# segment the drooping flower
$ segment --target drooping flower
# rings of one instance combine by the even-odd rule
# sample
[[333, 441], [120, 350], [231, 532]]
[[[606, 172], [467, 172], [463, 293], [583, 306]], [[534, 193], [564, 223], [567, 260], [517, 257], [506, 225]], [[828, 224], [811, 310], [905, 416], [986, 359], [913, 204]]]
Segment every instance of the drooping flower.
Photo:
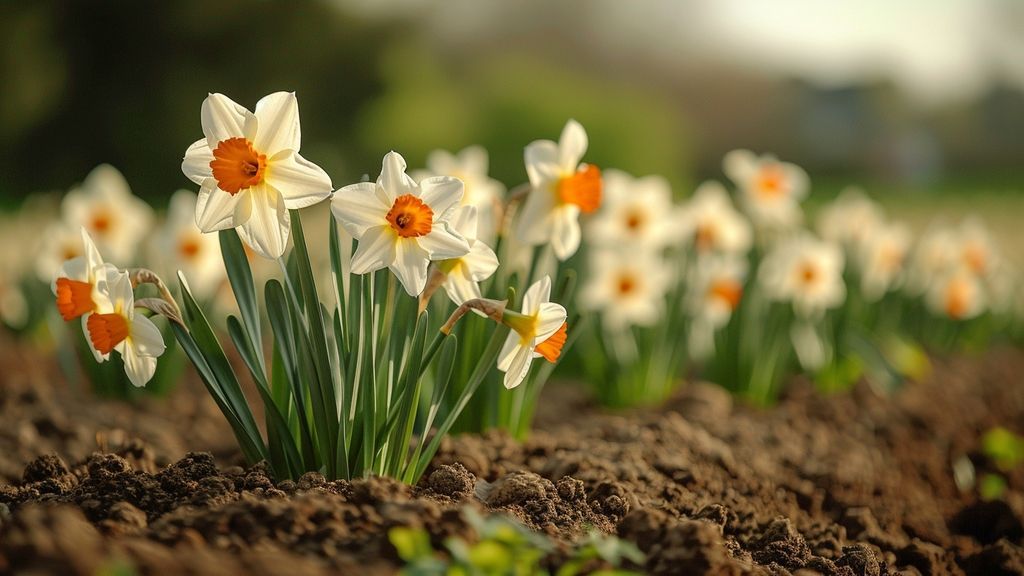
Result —
[[708, 358], [714, 351], [714, 338], [716, 332], [727, 324], [740, 303], [744, 292], [744, 283], [747, 273], [747, 261], [739, 255], [732, 254], [712, 255], [701, 256], [697, 261], [687, 290], [686, 303], [690, 316], [693, 320], [690, 327], [689, 341], [690, 353], [696, 359]]
[[452, 228], [466, 239], [470, 249], [468, 253], [460, 257], [439, 261], [434, 264], [445, 276], [443, 287], [452, 302], [458, 305], [475, 298], [481, 298], [481, 291], [478, 283], [487, 279], [498, 269], [499, 261], [494, 251], [476, 236], [478, 230], [477, 211], [475, 207], [467, 205], [457, 210], [452, 220]]
[[382, 171], [376, 183], [366, 182], [349, 185], [338, 190], [332, 202], [332, 211], [342, 228], [360, 242], [351, 263], [353, 274], [363, 274], [387, 267], [398, 277], [409, 295], [418, 296], [424, 289], [429, 262], [462, 257], [470, 253], [470, 246], [466, 239], [454, 230], [450, 223], [463, 194], [463, 184], [459, 179], [445, 176], [427, 178], [418, 184], [406, 174], [406, 162], [398, 153], [390, 152], [384, 157]]
[[835, 200], [823, 208], [817, 220], [817, 231], [823, 239], [840, 244], [851, 253], [858, 251], [865, 242], [870, 240], [874, 233], [884, 222], [884, 215], [880, 206], [866, 195], [859, 187], [848, 187], [843, 190]]
[[552, 363], [557, 361], [567, 338], [567, 313], [564, 307], [556, 303], [550, 302], [551, 282], [550, 277], [546, 276], [529, 287], [523, 298], [522, 314], [506, 310], [501, 321], [512, 329], [498, 357], [498, 369], [505, 373], [504, 386], [508, 389], [516, 388], [526, 378], [534, 358], [542, 357]]
[[576, 252], [581, 242], [579, 215], [595, 212], [602, 203], [602, 173], [595, 165], [579, 163], [588, 148], [587, 133], [577, 121], [571, 119], [563, 130], [558, 143], [548, 140], [537, 140], [528, 145], [524, 154], [531, 190], [526, 198], [516, 225], [516, 237], [528, 245], [538, 245], [550, 242], [554, 254], [560, 260], [566, 260]]
[[765, 257], [759, 270], [759, 280], [766, 294], [772, 299], [792, 302], [794, 311], [800, 316], [806, 318], [816, 318], [827, 310], [838, 306], [845, 300], [846, 292], [842, 276], [844, 262], [843, 253], [837, 245], [819, 240], [806, 233], [785, 240], [776, 245]]
[[289, 210], [311, 206], [329, 197], [332, 190], [331, 178], [319, 167], [299, 155], [301, 135], [297, 102], [294, 93], [278, 92], [260, 99], [254, 113], [221, 94], [210, 94], [202, 104], [201, 119], [204, 137], [187, 148], [182, 166], [185, 176], [200, 186], [196, 210], [196, 223], [204, 233], [236, 227], [243, 241], [265, 258], [277, 258], [284, 253], [290, 233]]
[[592, 251], [589, 255], [589, 278], [580, 293], [580, 305], [583, 309], [600, 312], [603, 324], [609, 331], [618, 332], [633, 326], [650, 326], [656, 324], [664, 312], [664, 297], [672, 277], [664, 260], [650, 251], [636, 251], [621, 246], [617, 248], [603, 248]]
[[926, 294], [926, 302], [933, 313], [954, 320], [966, 320], [979, 316], [986, 308], [985, 290], [974, 271], [961, 267], [949, 272], [942, 274], [931, 283]]
[[146, 202], [133, 195], [129, 186], [122, 174], [114, 167], [104, 164], [92, 170], [81, 185], [69, 191], [62, 201], [62, 218], [68, 229], [74, 231], [76, 236], [79, 229], [86, 229], [105, 255], [117, 264], [126, 265], [131, 262], [142, 239], [150, 230], [152, 223], [152, 210]]
[[158, 358], [166, 349], [160, 332], [153, 322], [141, 314], [135, 314], [134, 296], [128, 273], [118, 272], [110, 276], [98, 309], [87, 317], [86, 326], [90, 346], [101, 356], [100, 361], [105, 360], [114, 349], [119, 353], [123, 361], [125, 372], [134, 386], [143, 387], [155, 373]]
[[[120, 272], [115, 266], [104, 262], [102, 256], [86, 230], [81, 227], [79, 234], [81, 247], [78, 251], [82, 256], [76, 256], [64, 262], [52, 280], [51, 289], [56, 297], [56, 304], [59, 312], [65, 321], [81, 318], [84, 331], [89, 316], [98, 311], [107, 301], [108, 282]], [[93, 347], [93, 352], [97, 360], [101, 361], [105, 356]]]
[[188, 279], [190, 287], [194, 295], [200, 298], [210, 297], [224, 278], [224, 269], [221, 263], [221, 254], [220, 245], [217, 235], [201, 233], [195, 222], [195, 213], [198, 195], [188, 190], [178, 190], [171, 197], [165, 222], [156, 235], [155, 246], [158, 258], [163, 261], [168, 271], [182, 271]]
[[489, 162], [487, 151], [482, 146], [470, 146], [455, 154], [442, 150], [434, 150], [427, 156], [426, 165], [427, 169], [418, 171], [412, 175], [415, 180], [419, 181], [432, 176], [449, 176], [460, 179], [464, 185], [463, 205], [476, 207], [478, 228], [474, 233], [474, 237], [488, 244], [493, 243], [497, 236], [498, 228], [502, 215], [502, 197], [505, 191], [504, 184], [488, 176]]
[[589, 241], [602, 246], [617, 246], [627, 242], [637, 248], [657, 250], [675, 243], [679, 238], [675, 210], [672, 204], [670, 186], [663, 177], [655, 176], [636, 178], [622, 171], [609, 169], [603, 173], [603, 195], [601, 208], [587, 226]]
[[727, 154], [723, 161], [724, 172], [738, 187], [741, 204], [759, 228], [770, 229], [784, 229], [799, 224], [802, 218], [799, 202], [807, 195], [809, 188], [809, 179], [805, 171], [796, 165], [780, 161], [770, 155], [758, 156], [747, 150], [736, 150]]
[[685, 242], [692, 245], [700, 253], [744, 254], [750, 249], [752, 242], [752, 233], [750, 224], [746, 218], [735, 209], [723, 185], [714, 181], [708, 181], [699, 186], [692, 197], [682, 206], [678, 224]]
[[899, 287], [903, 281], [906, 273], [906, 265], [912, 241], [910, 229], [903, 223], [878, 223], [871, 235], [859, 241], [859, 247], [856, 253], [858, 270], [860, 275], [862, 293], [867, 301], [876, 301], [889, 291]]

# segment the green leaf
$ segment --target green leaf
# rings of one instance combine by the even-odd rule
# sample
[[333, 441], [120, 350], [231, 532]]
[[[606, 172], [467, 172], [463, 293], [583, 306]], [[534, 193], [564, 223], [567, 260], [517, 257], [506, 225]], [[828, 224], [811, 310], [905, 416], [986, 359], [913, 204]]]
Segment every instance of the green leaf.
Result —
[[237, 233], [234, 229], [219, 231], [219, 237], [222, 256], [230, 283], [244, 323], [245, 330], [258, 363], [262, 374], [265, 363], [262, 346], [261, 326], [253, 277], [245, 251]]

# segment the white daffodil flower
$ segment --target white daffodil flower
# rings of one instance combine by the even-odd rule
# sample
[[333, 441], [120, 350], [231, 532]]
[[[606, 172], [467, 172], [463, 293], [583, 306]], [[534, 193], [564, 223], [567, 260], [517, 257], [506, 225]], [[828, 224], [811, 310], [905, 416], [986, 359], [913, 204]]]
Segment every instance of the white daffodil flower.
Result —
[[690, 327], [689, 346], [691, 354], [697, 359], [707, 359], [714, 351], [714, 338], [717, 331], [726, 325], [739, 305], [743, 295], [748, 265], [746, 260], [739, 255], [729, 254], [710, 254], [701, 256], [697, 261], [687, 293], [686, 302], [689, 313], [693, 320]]
[[418, 296], [424, 289], [429, 262], [457, 258], [470, 254], [470, 245], [463, 236], [454, 231], [450, 222], [463, 195], [463, 184], [459, 179], [445, 176], [427, 178], [418, 184], [406, 174], [406, 162], [398, 153], [390, 152], [384, 157], [382, 171], [376, 183], [366, 181], [338, 189], [332, 201], [332, 212], [344, 230], [360, 242], [351, 263], [351, 273], [364, 274], [387, 267], [397, 276], [409, 295]]
[[470, 248], [468, 253], [459, 257], [440, 261], [435, 263], [438, 269], [445, 274], [444, 288], [448, 296], [457, 306], [469, 300], [482, 297], [478, 283], [490, 277], [498, 269], [499, 261], [494, 251], [476, 236], [478, 232], [477, 211], [475, 207], [467, 205], [458, 209], [452, 219], [452, 227], [467, 240]]
[[546, 276], [530, 287], [524, 295], [521, 314], [506, 310], [501, 321], [512, 329], [499, 355], [497, 365], [498, 369], [505, 373], [504, 386], [508, 389], [516, 388], [526, 378], [534, 358], [542, 357], [552, 363], [558, 360], [567, 337], [567, 313], [564, 307], [550, 301], [551, 283], [550, 276]]
[[967, 320], [978, 316], [986, 309], [985, 291], [979, 279], [973, 270], [964, 267], [960, 267], [949, 272], [942, 274], [931, 283], [926, 294], [926, 302], [929, 308], [933, 313], [954, 320]]
[[770, 229], [787, 229], [799, 224], [802, 220], [802, 214], [799, 203], [807, 194], [809, 189], [809, 177], [803, 169], [793, 164], [780, 161], [770, 155], [758, 156], [747, 150], [736, 150], [727, 154], [723, 161], [723, 171], [738, 187], [741, 204], [759, 228]]
[[114, 262], [120, 265], [127, 265], [131, 262], [141, 241], [151, 228], [153, 216], [152, 210], [146, 202], [133, 195], [129, 186], [122, 174], [114, 167], [104, 164], [92, 170], [81, 185], [69, 191], [62, 201], [61, 209], [64, 223], [77, 234], [79, 228], [85, 228], [103, 252]]
[[905, 276], [908, 257], [912, 241], [912, 235], [908, 226], [901, 223], [877, 223], [870, 236], [857, 240], [859, 247], [856, 254], [861, 283], [861, 290], [866, 300], [877, 301], [889, 291], [899, 287]]
[[210, 94], [202, 104], [201, 120], [204, 137], [187, 148], [182, 165], [183, 174], [200, 186], [195, 215], [197, 225], [204, 233], [236, 227], [242, 240], [257, 253], [267, 258], [278, 258], [284, 253], [290, 233], [289, 209], [300, 209], [319, 203], [330, 196], [332, 189], [331, 179], [320, 167], [303, 158], [299, 153], [301, 136], [297, 101], [294, 93], [278, 92], [259, 99], [254, 113], [221, 94]]
[[957, 267], [957, 256], [960, 252], [958, 238], [953, 229], [941, 223], [933, 223], [921, 236], [914, 251], [910, 264], [906, 284], [906, 290], [913, 295], [921, 295], [926, 293], [929, 287], [936, 278], [947, 273]]
[[843, 190], [836, 199], [823, 208], [817, 219], [817, 229], [821, 238], [841, 245], [852, 254], [860, 250], [863, 244], [871, 239], [877, 229], [884, 224], [884, 215], [880, 206], [866, 195], [859, 187], [848, 187]]
[[160, 332], [153, 322], [141, 314], [135, 314], [132, 285], [127, 273], [119, 272], [110, 277], [102, 301], [96, 311], [88, 316], [86, 324], [90, 344], [104, 359], [108, 358], [111, 351], [116, 350], [121, 355], [126, 373], [134, 386], [143, 387], [155, 373], [158, 358], [166, 349]]
[[699, 253], [704, 254], [714, 252], [728, 254], [744, 254], [749, 251], [752, 243], [752, 232], [750, 223], [740, 212], [735, 209], [724, 186], [715, 181], [709, 181], [701, 184], [690, 199], [683, 205], [680, 211], [679, 224], [684, 241], [693, 245]]
[[845, 300], [846, 292], [842, 276], [844, 262], [843, 253], [837, 245], [819, 240], [807, 234], [803, 234], [785, 240], [776, 245], [763, 261], [759, 270], [759, 280], [767, 296], [776, 300], [791, 301], [795, 312], [805, 318], [818, 318], [825, 310], [839, 306]]
[[189, 284], [195, 296], [205, 298], [212, 296], [225, 277], [225, 272], [221, 262], [220, 242], [216, 234], [203, 234], [194, 221], [197, 202], [197, 194], [187, 190], [178, 190], [172, 195], [164, 224], [158, 231], [155, 238], [155, 247], [158, 258], [164, 262], [165, 269], [170, 272], [182, 271], [189, 280]]
[[84, 256], [82, 238], [83, 226], [73, 226], [62, 219], [45, 226], [39, 246], [39, 254], [34, 266], [36, 274], [40, 281], [47, 283], [51, 283], [63, 264], [69, 260]]
[[587, 133], [577, 121], [571, 119], [563, 129], [558, 143], [548, 140], [534, 141], [526, 147], [524, 157], [531, 187], [517, 220], [516, 237], [528, 245], [538, 245], [550, 242], [553, 252], [558, 259], [564, 261], [577, 251], [581, 241], [581, 231], [578, 219], [581, 213], [592, 213], [600, 207], [602, 195], [602, 183], [601, 172], [595, 165], [579, 164], [588, 147]]
[[678, 228], [672, 203], [670, 184], [661, 176], [651, 176], [637, 178], [618, 170], [608, 170], [603, 173], [603, 196], [601, 208], [587, 226], [588, 240], [603, 246], [616, 246], [626, 243], [644, 249], [662, 249], [679, 240]]
[[[74, 257], [64, 262], [52, 280], [51, 289], [55, 295], [58, 310], [65, 322], [81, 317], [84, 331], [89, 316], [101, 308], [107, 301], [108, 282], [120, 272], [113, 264], [105, 263], [99, 251], [85, 228], [80, 228], [79, 235], [80, 246], [79, 251], [82, 255]], [[99, 362], [107, 357], [93, 348], [93, 354]]]
[[654, 253], [647, 251], [634, 251], [625, 246], [614, 248], [603, 248], [592, 251], [589, 256], [589, 279], [580, 291], [580, 308], [600, 312], [603, 324], [610, 332], [620, 332], [632, 326], [650, 326], [656, 324], [664, 312], [664, 297], [672, 277], [665, 262]]
[[476, 207], [478, 228], [474, 233], [475, 238], [489, 244], [496, 240], [499, 226], [502, 216], [502, 200], [505, 190], [505, 185], [488, 176], [489, 162], [487, 150], [480, 146], [470, 146], [455, 154], [442, 150], [435, 150], [428, 154], [426, 162], [426, 170], [417, 171], [412, 175], [415, 180], [419, 181], [432, 176], [449, 176], [462, 180], [464, 187], [462, 206]]
[[1001, 257], [996, 242], [982, 222], [976, 217], [969, 217], [963, 221], [957, 231], [959, 246], [958, 254], [960, 263], [980, 278], [988, 278], [1000, 267]]

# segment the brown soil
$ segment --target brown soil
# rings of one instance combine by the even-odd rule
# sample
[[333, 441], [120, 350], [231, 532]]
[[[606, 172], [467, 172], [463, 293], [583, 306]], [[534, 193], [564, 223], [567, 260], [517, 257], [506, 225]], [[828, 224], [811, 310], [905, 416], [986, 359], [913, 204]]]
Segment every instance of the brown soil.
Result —
[[[388, 528], [400, 525], [426, 528], [437, 546], [448, 536], [474, 537], [461, 512], [466, 507], [509, 514], [564, 546], [593, 527], [637, 543], [648, 557], [644, 570], [654, 574], [1024, 574], [1024, 470], [1013, 473], [1005, 500], [985, 503], [955, 487], [951, 463], [966, 455], [980, 472], [994, 469], [978, 451], [979, 437], [992, 426], [1024, 427], [1024, 354], [998, 350], [985, 356], [938, 362], [931, 380], [885, 398], [864, 385], [847, 394], [821, 398], [799, 382], [777, 408], [762, 411], [736, 405], [728, 394], [710, 385], [690, 385], [663, 409], [611, 415], [592, 408], [578, 386], [553, 386], [542, 405], [534, 437], [521, 445], [498, 433], [447, 440], [423, 482], [412, 488], [384, 478], [327, 483], [318, 473], [275, 484], [261, 465], [243, 470], [230, 448], [231, 437], [202, 391], [190, 382], [166, 404], [148, 402], [133, 408], [90, 402], [58, 386], [46, 386], [55, 376], [24, 358], [1, 357], [4, 366], [20, 366], [4, 374], [0, 402], [0, 573], [90, 574], [129, 566], [144, 574], [252, 574], [393, 573], [400, 564], [386, 537]], [[107, 452], [94, 454], [97, 434], [107, 442]], [[185, 448], [215, 451], [210, 453], [184, 453]]]

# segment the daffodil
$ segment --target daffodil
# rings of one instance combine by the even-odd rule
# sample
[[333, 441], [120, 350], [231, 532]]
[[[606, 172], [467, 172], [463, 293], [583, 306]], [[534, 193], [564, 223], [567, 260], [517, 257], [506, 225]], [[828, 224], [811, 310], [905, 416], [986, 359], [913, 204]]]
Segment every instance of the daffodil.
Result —
[[663, 259], [649, 251], [635, 251], [621, 245], [617, 248], [603, 248], [592, 251], [589, 256], [589, 279], [581, 289], [579, 302], [582, 309], [600, 312], [603, 324], [609, 331], [618, 332], [633, 326], [650, 326], [656, 324], [664, 313], [664, 297], [672, 277]]
[[188, 190], [179, 190], [172, 195], [168, 208], [166, 219], [155, 238], [155, 246], [159, 259], [163, 261], [168, 271], [182, 271], [188, 279], [194, 295], [203, 298], [211, 296], [224, 278], [224, 269], [221, 263], [220, 243], [216, 235], [201, 233], [195, 222], [195, 213], [198, 195]]
[[859, 240], [859, 247], [856, 253], [862, 293], [868, 301], [878, 300], [887, 292], [898, 287], [903, 280], [906, 273], [906, 266], [912, 241], [910, 229], [903, 223], [880, 223], [875, 225], [872, 235]]
[[294, 93], [280, 92], [261, 98], [253, 113], [222, 94], [210, 94], [202, 104], [201, 119], [204, 137], [187, 148], [182, 166], [183, 173], [200, 187], [196, 209], [196, 223], [204, 233], [236, 227], [244, 242], [260, 255], [272, 259], [281, 256], [285, 250], [290, 232], [289, 209], [299, 209], [319, 203], [330, 196], [332, 188], [331, 180], [324, 170], [300, 156], [300, 127], [297, 101]]
[[837, 245], [819, 240], [806, 233], [785, 240], [776, 245], [763, 261], [759, 270], [759, 280], [768, 296], [776, 300], [791, 301], [795, 312], [803, 318], [816, 318], [826, 310], [837, 307], [845, 300], [846, 292], [842, 276], [844, 261], [843, 253]]
[[1000, 267], [1001, 256], [996, 243], [983, 223], [977, 217], [969, 217], [963, 221], [958, 229], [958, 239], [959, 245], [958, 258], [960, 263], [980, 278], [987, 278]]
[[529, 287], [523, 298], [522, 314], [505, 310], [501, 321], [512, 329], [498, 357], [498, 369], [505, 373], [504, 386], [508, 389], [515, 388], [526, 378], [534, 358], [542, 357], [552, 363], [557, 361], [567, 338], [567, 313], [564, 307], [556, 303], [550, 302], [551, 282], [550, 277], [546, 276]]
[[758, 226], [765, 229], [784, 229], [799, 224], [802, 218], [799, 202], [807, 195], [809, 188], [809, 179], [805, 171], [794, 164], [783, 162], [770, 155], [758, 156], [747, 150], [736, 150], [726, 155], [723, 162], [724, 173], [738, 186], [741, 204]]
[[697, 261], [687, 292], [686, 302], [690, 317], [693, 319], [690, 327], [689, 342], [690, 354], [697, 359], [705, 359], [713, 353], [715, 332], [727, 324], [740, 303], [744, 292], [744, 283], [747, 272], [747, 261], [740, 256], [725, 254], [711, 254], [700, 257]]
[[[65, 322], [81, 318], [84, 331], [88, 317], [99, 309], [107, 300], [107, 288], [109, 281], [119, 273], [118, 269], [111, 264], [105, 263], [99, 251], [86, 230], [82, 227], [79, 231], [80, 256], [76, 256], [64, 262], [52, 280], [51, 288], [56, 297], [57, 308]], [[104, 354], [92, 348], [95, 358], [100, 361], [105, 358]]]
[[86, 326], [91, 347], [104, 359], [108, 358], [110, 353], [115, 350], [120, 354], [129, 380], [137, 387], [143, 387], [155, 373], [158, 358], [166, 350], [160, 331], [148, 318], [135, 312], [132, 284], [127, 273], [119, 272], [110, 276], [107, 284], [101, 286], [102, 297], [97, 309], [87, 317]]
[[38, 257], [34, 264], [36, 274], [40, 281], [50, 283], [66, 261], [79, 257], [84, 255], [82, 239], [83, 226], [73, 226], [62, 219], [51, 222], [45, 226], [41, 235]]
[[677, 220], [671, 197], [671, 190], [667, 180], [659, 176], [637, 178], [618, 170], [608, 170], [603, 173], [603, 195], [601, 208], [587, 226], [588, 240], [597, 245], [619, 245], [627, 243], [639, 248], [660, 249], [675, 243], [679, 238]]
[[884, 215], [879, 205], [868, 197], [860, 188], [848, 187], [843, 190], [835, 200], [823, 208], [817, 220], [817, 229], [820, 236], [825, 240], [839, 243], [851, 253], [855, 253], [866, 242], [870, 240], [875, 233], [884, 223]]
[[935, 279], [957, 267], [957, 256], [960, 252], [960, 247], [957, 236], [953, 229], [942, 223], [933, 223], [921, 236], [914, 251], [911, 259], [907, 277], [906, 288], [909, 293], [916, 296], [924, 294]]
[[69, 191], [62, 201], [62, 218], [67, 227], [77, 232], [80, 228], [85, 228], [100, 248], [115, 264], [126, 265], [131, 262], [141, 241], [152, 227], [152, 210], [147, 203], [133, 195], [123, 175], [114, 167], [104, 164], [92, 170], [81, 185]]
[[700, 253], [744, 254], [750, 249], [752, 242], [752, 233], [750, 224], [744, 216], [735, 209], [724, 186], [714, 180], [700, 184], [692, 197], [682, 207], [678, 223], [684, 241], [693, 246]]
[[460, 179], [464, 185], [463, 206], [473, 206], [477, 213], [477, 229], [474, 233], [474, 237], [487, 243], [493, 243], [496, 238], [500, 221], [502, 217], [502, 197], [505, 191], [504, 184], [488, 176], [489, 162], [487, 151], [482, 146], [470, 146], [455, 154], [442, 150], [435, 150], [428, 154], [426, 162], [426, 170], [418, 171], [412, 175], [418, 181], [433, 176], [449, 176]]
[[445, 176], [431, 177], [417, 183], [406, 174], [406, 162], [398, 153], [390, 152], [384, 157], [381, 173], [376, 183], [366, 181], [338, 189], [332, 201], [332, 212], [346, 232], [360, 242], [351, 262], [351, 273], [363, 274], [387, 267], [397, 276], [409, 295], [418, 296], [425, 287], [429, 262], [460, 258], [470, 253], [470, 246], [466, 239], [454, 230], [450, 222], [462, 197], [463, 185], [459, 179]]
[[965, 267], [959, 267], [941, 275], [931, 283], [926, 294], [926, 302], [932, 312], [946, 317], [953, 320], [968, 320], [981, 314], [986, 308], [985, 291], [977, 275], [971, 270]]
[[468, 253], [459, 257], [437, 262], [433, 265], [445, 276], [443, 286], [450, 299], [457, 305], [482, 296], [478, 283], [490, 277], [498, 269], [499, 261], [493, 250], [476, 236], [478, 232], [477, 211], [475, 207], [466, 205], [457, 210], [452, 223], [454, 230], [465, 238], [470, 248]]
[[571, 119], [563, 130], [558, 143], [548, 140], [537, 140], [527, 146], [524, 157], [531, 188], [524, 202], [516, 227], [516, 238], [528, 245], [538, 245], [550, 242], [554, 254], [560, 260], [566, 260], [578, 250], [581, 240], [580, 215], [594, 212], [600, 207], [602, 199], [602, 176], [597, 166], [579, 163], [588, 148], [587, 133], [577, 121]]

